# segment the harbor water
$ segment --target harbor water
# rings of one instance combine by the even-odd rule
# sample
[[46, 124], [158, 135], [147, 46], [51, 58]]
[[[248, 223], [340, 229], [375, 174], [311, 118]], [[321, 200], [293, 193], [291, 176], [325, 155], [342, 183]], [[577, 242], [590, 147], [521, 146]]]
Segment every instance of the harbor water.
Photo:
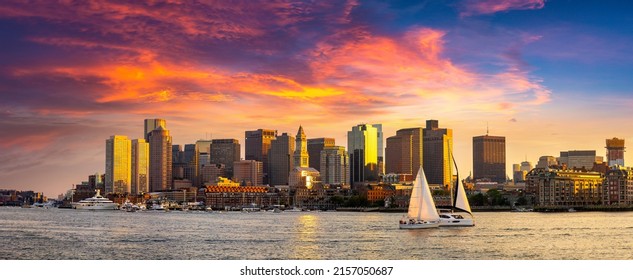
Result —
[[232, 212], [170, 212], [148, 211], [130, 213], [122, 211], [84, 211], [68, 209], [17, 208], [1, 207], [0, 212], [0, 258], [12, 260], [104, 259], [119, 260], [152, 259], [195, 260], [233, 260], [237, 259], [256, 260], [276, 259], [323, 260], [490, 260], [633, 259], [633, 212], [516, 213], [512, 212], [488, 212], [476, 213], [476, 226], [465, 228], [444, 228], [417, 230], [399, 230], [397, 225], [402, 213], [352, 212], [254, 212], [250, 213]]

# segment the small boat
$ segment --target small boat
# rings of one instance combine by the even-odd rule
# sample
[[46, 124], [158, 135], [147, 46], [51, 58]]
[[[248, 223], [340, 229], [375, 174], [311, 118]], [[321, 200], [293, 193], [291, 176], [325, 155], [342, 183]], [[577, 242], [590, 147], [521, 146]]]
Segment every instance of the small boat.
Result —
[[81, 210], [114, 210], [118, 209], [118, 205], [112, 201], [100, 195], [100, 191], [101, 190], [97, 189], [96, 196], [82, 200], [78, 202], [73, 203], [73, 208]]
[[153, 210], [165, 210], [168, 208], [163, 205], [163, 203], [155, 202], [154, 202], [151, 207], [150, 209]]
[[462, 183], [459, 179], [459, 175], [456, 163], [455, 166], [457, 175], [457, 179], [455, 183], [454, 192], [451, 198], [452, 202], [451, 209], [447, 212], [440, 212], [440, 227], [453, 227], [474, 226], [474, 218]]
[[416, 177], [412, 191], [407, 215], [400, 220], [399, 227], [401, 229], [415, 229], [438, 228], [440, 223], [440, 218], [438, 213], [422, 167], [420, 166], [418, 173]]

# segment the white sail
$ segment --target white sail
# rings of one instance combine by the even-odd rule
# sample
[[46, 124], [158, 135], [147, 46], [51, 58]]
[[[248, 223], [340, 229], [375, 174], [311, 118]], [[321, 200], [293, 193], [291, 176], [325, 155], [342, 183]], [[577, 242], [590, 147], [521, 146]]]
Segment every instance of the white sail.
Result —
[[414, 185], [412, 192], [411, 197], [408, 214], [410, 218], [414, 218], [418, 220], [439, 220], [439, 216], [436, 209], [431, 192], [422, 167], [420, 167]]
[[408, 217], [411, 218], [418, 218], [419, 220], [420, 211], [420, 207], [422, 203], [422, 197], [421, 199], [422, 191], [421, 182], [420, 178], [421, 174], [420, 175], [419, 171], [414, 182], [414, 185], [411, 193], [408, 211]]
[[455, 198], [454, 208], [460, 210], [470, 213], [472, 216], [472, 213], [467, 197], [465, 190], [463, 186], [462, 182], [458, 182], [458, 187], [456, 191], [457, 192]]

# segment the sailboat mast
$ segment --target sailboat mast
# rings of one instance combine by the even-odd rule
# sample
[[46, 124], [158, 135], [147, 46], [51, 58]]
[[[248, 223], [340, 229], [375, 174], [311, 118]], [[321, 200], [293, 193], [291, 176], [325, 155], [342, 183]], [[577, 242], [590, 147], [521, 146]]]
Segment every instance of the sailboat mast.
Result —
[[[451, 190], [451, 200], [452, 208], [455, 209], [456, 207], [457, 197], [459, 190], [459, 175], [458, 168], [455, 162], [454, 156], [451, 151], [451, 157], [455, 166], [456, 172], [456, 180], [454, 184], [454, 186]], [[453, 191], [454, 188], [454, 193]]]

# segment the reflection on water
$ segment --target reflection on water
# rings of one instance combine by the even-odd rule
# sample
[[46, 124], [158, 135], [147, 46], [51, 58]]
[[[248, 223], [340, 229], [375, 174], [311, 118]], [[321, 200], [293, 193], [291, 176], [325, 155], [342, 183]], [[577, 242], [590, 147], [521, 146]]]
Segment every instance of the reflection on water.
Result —
[[29, 209], [0, 207], [0, 239], [4, 241], [0, 249], [0, 258], [7, 259], [441, 259], [633, 259], [633, 212], [517, 213], [476, 213], [477, 226], [465, 228], [442, 228], [418, 230], [398, 230], [398, 224], [401, 214], [389, 213], [312, 212], [290, 213], [273, 213], [267, 212], [249, 213], [159, 212], [150, 211], [131, 213], [120, 211], [96, 212], [55, 209]]
[[297, 224], [295, 233], [291, 235], [296, 239], [296, 245], [291, 248], [295, 252], [291, 259], [321, 259], [318, 243], [316, 242], [318, 237], [316, 235], [318, 224], [318, 217], [313, 214], [297, 215]]

